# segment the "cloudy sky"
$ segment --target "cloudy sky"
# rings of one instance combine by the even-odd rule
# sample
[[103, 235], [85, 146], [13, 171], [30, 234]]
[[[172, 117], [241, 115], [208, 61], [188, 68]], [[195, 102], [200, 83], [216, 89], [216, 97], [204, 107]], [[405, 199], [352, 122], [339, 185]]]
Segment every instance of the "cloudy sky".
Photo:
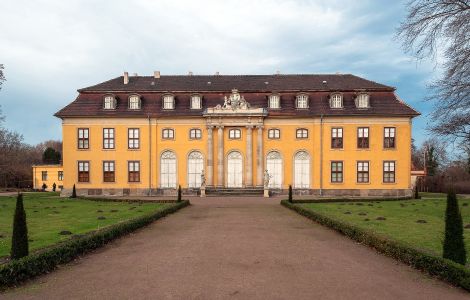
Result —
[[109, 1], [79, 0], [1, 0], [0, 5], [0, 64], [4, 64], [7, 79], [0, 93], [0, 104], [6, 117], [5, 126], [23, 134], [26, 142], [32, 144], [49, 139], [61, 139], [60, 121], [52, 115], [77, 97], [77, 89], [117, 77], [125, 71], [142, 75], [151, 75], [155, 69], [165, 74], [185, 74], [189, 71], [199, 74], [212, 74], [218, 71], [222, 74], [274, 74], [278, 69], [282, 73], [350, 73], [396, 87], [400, 97], [424, 114], [414, 121], [414, 137], [419, 142], [424, 139], [427, 116], [432, 107], [423, 101], [427, 85], [436, 72], [432, 62], [418, 62], [403, 52], [400, 45], [393, 38], [395, 30], [405, 15], [404, 1], [376, 0], [339, 1], [334, 0], [302, 1], [251, 0], [201, 1], [113, 0]]

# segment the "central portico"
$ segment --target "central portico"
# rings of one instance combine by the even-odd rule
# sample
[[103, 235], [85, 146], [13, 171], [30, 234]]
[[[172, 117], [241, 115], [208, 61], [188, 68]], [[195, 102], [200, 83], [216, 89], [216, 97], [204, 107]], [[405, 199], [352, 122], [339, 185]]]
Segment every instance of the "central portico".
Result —
[[[268, 113], [265, 108], [253, 108], [235, 88], [230, 95], [224, 97], [224, 104], [216, 106], [212, 108], [207, 108], [203, 113], [206, 123], [208, 132], [207, 145], [207, 160], [206, 173], [208, 186], [228, 187], [235, 188], [259, 186], [263, 186], [263, 137], [264, 119]], [[232, 138], [235, 140], [241, 132], [241, 128], [245, 128], [246, 135], [245, 148], [245, 159], [239, 148], [239, 143], [231, 143]], [[217, 184], [214, 183], [214, 167], [215, 162], [214, 151], [214, 129], [217, 129]], [[256, 152], [253, 152], [253, 130], [257, 130]], [[253, 179], [253, 162], [256, 161], [256, 183]], [[224, 140], [227, 133], [229, 133], [228, 145], [224, 145]], [[243, 165], [245, 170], [243, 173]]]

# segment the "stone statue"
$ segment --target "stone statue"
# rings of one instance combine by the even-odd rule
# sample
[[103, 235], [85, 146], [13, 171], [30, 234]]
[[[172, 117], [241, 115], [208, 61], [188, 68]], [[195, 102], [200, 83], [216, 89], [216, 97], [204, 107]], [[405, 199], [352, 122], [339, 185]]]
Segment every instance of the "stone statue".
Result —
[[271, 177], [268, 172], [268, 170], [265, 170], [264, 175], [264, 187], [266, 190], [269, 186], [270, 179]]
[[206, 185], [206, 180], [204, 172], [204, 170], [202, 170], [201, 173], [201, 189], [205, 189]]

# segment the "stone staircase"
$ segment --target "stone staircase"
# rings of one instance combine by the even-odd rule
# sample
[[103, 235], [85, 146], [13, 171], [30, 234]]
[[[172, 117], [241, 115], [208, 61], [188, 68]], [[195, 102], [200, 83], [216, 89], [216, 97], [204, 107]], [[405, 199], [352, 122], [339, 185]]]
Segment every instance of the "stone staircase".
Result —
[[245, 196], [262, 197], [264, 192], [263, 187], [256, 187], [234, 188], [228, 188], [210, 187], [206, 187], [206, 196]]

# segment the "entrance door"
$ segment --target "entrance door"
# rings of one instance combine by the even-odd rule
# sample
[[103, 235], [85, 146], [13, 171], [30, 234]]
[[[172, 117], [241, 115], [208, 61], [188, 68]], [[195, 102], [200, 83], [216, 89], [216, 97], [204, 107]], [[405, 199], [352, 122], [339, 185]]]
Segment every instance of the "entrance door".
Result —
[[279, 152], [273, 151], [268, 153], [267, 157], [266, 168], [270, 177], [269, 184], [269, 188], [281, 188], [282, 184], [282, 160], [281, 156]]
[[242, 187], [243, 169], [242, 171], [243, 162], [242, 155], [238, 152], [232, 152], [228, 155], [227, 170], [227, 186], [233, 188], [238, 188]]

